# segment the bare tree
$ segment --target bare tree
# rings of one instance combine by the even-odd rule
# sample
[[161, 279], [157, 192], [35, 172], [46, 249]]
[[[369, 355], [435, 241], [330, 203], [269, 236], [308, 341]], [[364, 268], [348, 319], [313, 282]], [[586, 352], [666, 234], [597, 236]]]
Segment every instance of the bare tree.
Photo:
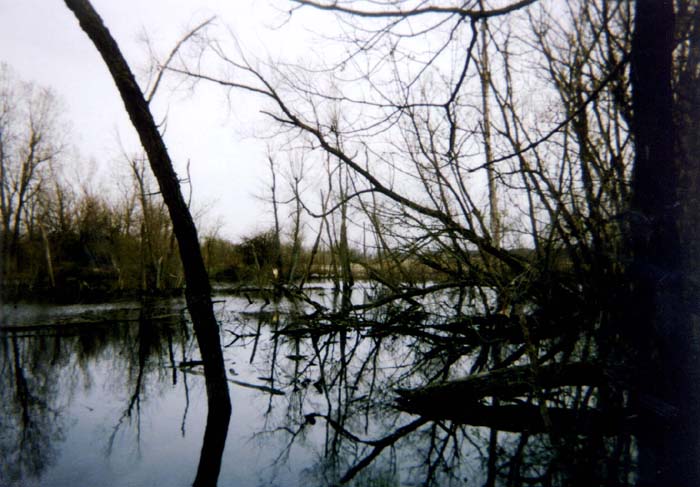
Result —
[[[328, 246], [335, 246], [348, 288], [352, 286], [349, 252], [349, 214], [354, 207], [374, 230], [378, 247], [400, 276], [395, 280], [374, 276], [380, 290], [364, 303], [350, 303], [331, 309], [309, 299], [308, 329], [295, 327], [294, 333], [308, 334], [318, 363], [330, 363], [318, 382], [328, 410], [321, 417], [329, 424], [327, 450], [337, 458], [345, 440], [373, 448], [339, 477], [346, 482], [404, 434], [427, 434], [431, 445], [425, 463], [429, 482], [439, 465], [447, 464], [446, 448], [473, 439], [465, 425], [491, 427], [487, 454], [488, 484], [567, 483], [630, 485], [633, 452], [631, 430], [639, 441], [641, 460], [648, 454], [656, 460], [640, 470], [642, 482], [681, 482], [680, 475], [697, 476], [694, 461], [669, 445], [680, 437], [696, 453], [696, 432], [676, 414], [696, 419], [697, 375], [692, 297], [697, 287], [680, 265], [695, 269], [690, 243], [681, 244], [680, 228], [696, 236], [694, 142], [688, 127], [698, 128], [692, 112], [697, 73], [697, 5], [679, 1], [674, 8], [685, 17], [676, 29], [673, 7], [655, 7], [650, 0], [635, 3], [602, 1], [555, 4], [516, 1], [508, 3], [472, 2], [453, 5], [399, 2], [321, 2], [298, 0], [296, 7], [331, 11], [347, 29], [338, 56], [317, 67], [283, 65], [271, 74], [239, 52], [229, 53], [221, 42], [212, 42], [208, 52], [235, 73], [230, 79], [199, 70], [203, 63], [168, 67], [193, 79], [251, 92], [263, 98], [266, 111], [295, 145], [310, 149], [306, 162], [329, 176], [319, 199], [303, 202], [308, 214], [320, 218], [316, 249], [325, 230]], [[349, 338], [351, 329], [369, 330], [379, 339], [390, 331], [413, 340], [417, 358], [392, 385], [407, 385], [392, 411], [422, 416], [379, 440], [365, 441], [350, 431], [355, 400], [349, 365], [362, 348]], [[418, 263], [436, 270], [441, 279], [424, 286], [412, 285], [403, 269]], [[337, 334], [324, 351], [319, 348], [319, 336]], [[630, 377], [641, 368], [653, 381], [640, 382]], [[681, 184], [678, 166], [682, 159], [689, 182]], [[539, 471], [524, 452], [547, 463]], [[632, 329], [635, 323], [642, 323], [644, 334]], [[301, 192], [294, 188], [295, 201], [302, 202]], [[656, 62], [644, 64], [647, 51]]]
[[59, 107], [57, 99], [50, 90], [28, 83], [23, 83], [15, 79], [7, 66], [3, 64], [0, 68], [0, 210], [2, 221], [2, 239], [3, 267], [6, 273], [12, 263], [19, 268], [19, 243], [21, 234], [35, 222], [27, 220], [26, 216], [31, 213], [36, 204], [43, 184], [50, 184], [45, 178], [49, 164], [57, 158], [64, 146], [58, 127], [57, 119]]
[[185, 275], [187, 303], [204, 364], [209, 410], [200, 464], [194, 485], [216, 485], [231, 412], [231, 406], [221, 348], [218, 325], [213, 310], [210, 285], [193, 220], [180, 188], [179, 182], [161, 135], [158, 130], [146, 100], [118, 47], [102, 20], [87, 0], [66, 0], [66, 5], [74, 13], [83, 29], [100, 53], [111, 74], [134, 126], [137, 131], [168, 209], [177, 238]]

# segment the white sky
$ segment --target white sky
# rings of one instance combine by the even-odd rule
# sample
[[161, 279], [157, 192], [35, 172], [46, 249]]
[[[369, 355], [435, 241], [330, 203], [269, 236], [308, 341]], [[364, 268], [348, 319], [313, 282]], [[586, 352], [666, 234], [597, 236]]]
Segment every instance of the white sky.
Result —
[[[107, 70], [94, 47], [62, 0], [0, 0], [0, 62], [6, 62], [20, 79], [51, 87], [63, 101], [66, 109], [63, 119], [70, 123], [74, 143], [84, 160], [95, 159], [100, 171], [92, 184], [106, 183], [117, 174], [125, 174], [124, 168], [114, 168], [122, 163], [120, 144], [132, 154], [139, 149], [136, 137]], [[258, 125], [267, 121], [259, 114], [256, 100], [242, 93], [233, 93], [234, 103], [230, 111], [221, 90], [200, 87], [194, 92], [165, 84], [159, 91], [154, 109], [156, 120], [161, 119], [167, 112], [168, 122], [165, 139], [179, 174], [183, 178], [186, 159], [191, 159], [195, 207], [213, 205], [206, 220], [210, 223], [218, 218], [223, 224], [219, 235], [233, 239], [268, 227], [271, 220], [270, 209], [256, 197], [264, 194], [268, 169], [265, 159], [265, 142], [250, 136]], [[144, 33], [149, 37], [162, 59], [189, 28], [214, 15], [234, 32], [245, 51], [263, 59], [283, 57], [302, 58], [306, 51], [303, 38], [308, 37], [298, 22], [285, 25], [283, 29], [272, 30], [273, 26], [282, 24], [286, 16], [280, 9], [288, 9], [290, 4], [282, 0], [271, 2], [248, 0], [92, 0], [93, 4], [116, 40], [140, 82], [143, 82], [148, 61]], [[314, 23], [312, 13], [302, 17]]]

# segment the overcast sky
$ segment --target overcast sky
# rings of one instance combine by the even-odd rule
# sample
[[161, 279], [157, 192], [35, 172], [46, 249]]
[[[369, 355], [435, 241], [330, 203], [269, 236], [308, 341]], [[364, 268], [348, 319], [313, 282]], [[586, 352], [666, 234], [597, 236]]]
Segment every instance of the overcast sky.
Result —
[[[70, 122], [74, 143], [84, 160], [97, 160], [100, 169], [92, 184], [104, 182], [119, 172], [121, 145], [131, 153], [138, 150], [137, 140], [108, 72], [94, 47], [62, 0], [0, 0], [0, 61], [8, 64], [20, 79], [51, 87], [63, 101], [66, 110], [63, 119]], [[268, 209], [256, 196], [263, 195], [267, 168], [265, 161], [265, 142], [251, 136], [262, 119], [255, 100], [241, 94], [229, 111], [222, 92], [214, 89], [174, 90], [172, 84], [167, 84], [159, 91], [154, 109], [156, 118], [168, 117], [166, 141], [179, 173], [183, 175], [186, 162], [190, 158], [196, 206], [213, 205], [209, 213], [209, 223], [219, 217], [223, 224], [221, 235], [232, 239], [265, 228], [271, 220]], [[271, 29], [283, 23], [286, 14], [278, 9], [289, 8], [289, 4], [280, 0], [271, 5], [267, 2], [250, 0], [221, 1], [205, 0], [92, 0], [93, 5], [102, 17], [140, 81], [144, 81], [148, 60], [145, 34], [163, 58], [188, 29], [216, 14], [220, 26], [226, 26], [234, 32], [246, 51], [264, 59], [286, 57], [297, 59], [304, 55], [307, 35], [299, 23], [287, 24], [281, 29]]]

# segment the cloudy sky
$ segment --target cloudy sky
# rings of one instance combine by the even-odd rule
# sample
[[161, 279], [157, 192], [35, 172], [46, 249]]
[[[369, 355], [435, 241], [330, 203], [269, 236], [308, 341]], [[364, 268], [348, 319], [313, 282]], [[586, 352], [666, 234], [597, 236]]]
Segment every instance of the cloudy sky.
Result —
[[[117, 92], [101, 59], [62, 0], [0, 0], [0, 62], [6, 62], [20, 79], [51, 87], [63, 101], [65, 112], [63, 119], [69, 123], [74, 142], [84, 161], [96, 160], [99, 170], [89, 184], [107, 184], [110, 179], [123, 173], [121, 151], [136, 152], [139, 147]], [[264, 194], [267, 166], [265, 160], [265, 142], [254, 136], [257, 127], [265, 123], [255, 99], [242, 94], [229, 106], [221, 90], [200, 87], [194, 90], [169, 82], [159, 90], [154, 107], [155, 117], [160, 120], [167, 114], [166, 142], [181, 176], [188, 158], [191, 162], [195, 204], [199, 207], [212, 206], [207, 220], [209, 225], [218, 218], [223, 224], [221, 235], [232, 239], [263, 228], [271, 221], [266, 207], [257, 197]], [[271, 3], [252, 0], [219, 1], [204, 0], [93, 0], [93, 4], [116, 39], [140, 82], [145, 83], [149, 58], [146, 37], [162, 60], [185, 32], [209, 17], [216, 15], [219, 35], [228, 35], [228, 29], [233, 32], [246, 52], [263, 60], [286, 58], [294, 60], [305, 56], [309, 36], [304, 26], [313, 28], [315, 14], [295, 15], [295, 22], [284, 23], [290, 3], [280, 0]]]

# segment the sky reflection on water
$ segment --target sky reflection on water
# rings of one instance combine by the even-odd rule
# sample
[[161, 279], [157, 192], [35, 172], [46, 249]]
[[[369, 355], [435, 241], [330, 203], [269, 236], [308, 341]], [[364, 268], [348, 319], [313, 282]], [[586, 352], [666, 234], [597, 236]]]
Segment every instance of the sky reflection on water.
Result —
[[[138, 320], [25, 329], [4, 330], [0, 355], [4, 396], [0, 416], [2, 434], [0, 484], [9, 486], [140, 485], [191, 485], [196, 471], [206, 419], [207, 404], [201, 367], [177, 367], [182, 361], [196, 359], [198, 354], [193, 336], [179, 316], [183, 305], [176, 301], [169, 304], [169, 317], [144, 323]], [[299, 472], [311, 461], [308, 454], [295, 448], [285, 466], [274, 463], [281, 443], [274, 435], [255, 436], [264, 426], [270, 399], [265, 392], [230, 384], [233, 410], [219, 485], [257, 486], [274, 477], [276, 485], [297, 485]], [[239, 347], [228, 347], [226, 351], [227, 368], [234, 370], [238, 381], [260, 383], [255, 367], [247, 363], [251, 352]], [[80, 309], [64, 307], [52, 310], [20, 310], [19, 317], [41, 316], [40, 324], [47, 324], [47, 316], [78, 316]]]
[[[299, 321], [298, 316], [314, 311], [309, 303], [271, 302], [253, 294], [215, 298], [233, 407], [218, 485], [267, 486], [335, 485], [345, 474], [353, 478], [349, 485], [462, 485], [467, 478], [478, 483], [483, 480], [484, 445], [489, 435], [482, 429], [425, 420], [396, 410], [396, 389], [417, 387], [441, 377], [466, 374], [472, 363], [459, 344], [447, 342], [443, 331], [409, 328], [412, 321], [423, 322], [426, 317], [410, 308], [384, 307], [365, 311], [351, 318], [334, 318], [311, 322]], [[113, 305], [5, 309], [0, 336], [0, 384], [5, 392], [0, 408], [0, 485], [8, 487], [90, 485], [119, 486], [192, 485], [197, 470], [207, 418], [207, 404], [203, 373], [195, 340], [181, 300], [148, 302], [143, 309], [136, 303]], [[328, 288], [314, 290], [315, 302], [332, 310], [344, 305]], [[441, 296], [436, 303], [422, 303], [426, 308], [449, 314], [454, 306], [449, 296]], [[360, 305], [372, 290], [358, 285], [348, 299]], [[501, 442], [506, 451], [516, 446], [504, 433]], [[369, 458], [368, 467], [352, 471]]]

